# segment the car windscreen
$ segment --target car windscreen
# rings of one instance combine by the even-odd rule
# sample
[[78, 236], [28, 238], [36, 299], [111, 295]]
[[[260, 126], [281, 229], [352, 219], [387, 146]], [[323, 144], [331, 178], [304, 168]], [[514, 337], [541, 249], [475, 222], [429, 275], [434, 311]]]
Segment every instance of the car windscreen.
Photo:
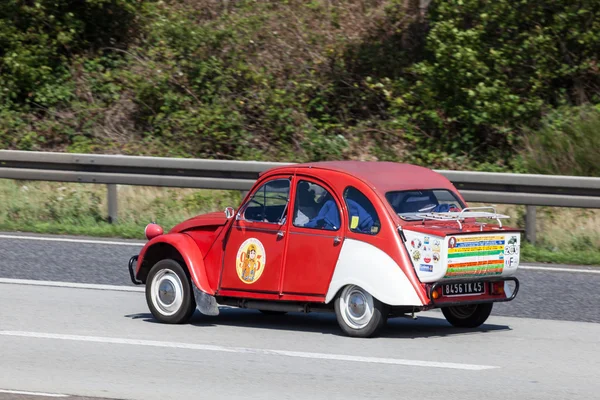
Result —
[[386, 193], [386, 199], [398, 215], [405, 220], [421, 220], [414, 214], [421, 213], [438, 212], [461, 211], [465, 206], [459, 198], [451, 191], [444, 189], [432, 189], [430, 190], [390, 191]]

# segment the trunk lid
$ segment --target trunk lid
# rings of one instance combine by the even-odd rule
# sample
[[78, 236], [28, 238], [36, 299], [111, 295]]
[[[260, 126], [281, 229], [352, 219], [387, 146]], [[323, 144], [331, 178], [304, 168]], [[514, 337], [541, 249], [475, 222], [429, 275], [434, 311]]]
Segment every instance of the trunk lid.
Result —
[[411, 258], [415, 271], [421, 282], [434, 282], [446, 279], [451, 279], [514, 275], [519, 265], [521, 230], [497, 225], [486, 225], [479, 223], [473, 218], [464, 218], [460, 220], [425, 220], [417, 225], [403, 225], [402, 230], [406, 238], [405, 246]]

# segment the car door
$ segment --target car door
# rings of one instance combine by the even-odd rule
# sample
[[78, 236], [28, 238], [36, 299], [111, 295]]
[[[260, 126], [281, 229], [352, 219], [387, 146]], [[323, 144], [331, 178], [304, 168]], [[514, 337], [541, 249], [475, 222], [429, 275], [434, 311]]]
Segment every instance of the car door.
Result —
[[254, 191], [247, 201], [239, 210], [233, 222], [226, 241], [221, 278], [220, 289], [224, 289], [270, 293], [279, 293], [285, 247], [285, 238], [291, 180], [290, 176], [281, 176], [270, 179]]
[[294, 198], [289, 229], [288, 245], [284, 270], [282, 294], [298, 294], [324, 296], [327, 292], [341, 249], [344, 234], [342, 227], [343, 219], [339, 200], [333, 195], [333, 191], [324, 183], [308, 177], [298, 176], [295, 182]]

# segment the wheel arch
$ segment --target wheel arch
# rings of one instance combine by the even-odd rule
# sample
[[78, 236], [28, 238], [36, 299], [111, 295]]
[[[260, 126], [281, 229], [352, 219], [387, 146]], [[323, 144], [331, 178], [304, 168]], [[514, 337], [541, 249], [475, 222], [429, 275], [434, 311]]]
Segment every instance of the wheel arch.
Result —
[[170, 258], [182, 263], [183, 267], [189, 275], [196, 288], [207, 294], [214, 295], [215, 291], [210, 285], [207, 277], [203, 254], [202, 253], [192, 238], [187, 235], [180, 233], [162, 235], [157, 237], [148, 242], [138, 257], [138, 269], [136, 275], [137, 279], [145, 283], [150, 269], [159, 261], [163, 259]]
[[381, 302], [390, 306], [422, 306], [423, 304], [412, 284], [397, 263], [383, 251], [368, 243], [352, 239], [346, 237], [336, 265], [325, 300], [326, 304], [336, 299], [343, 288], [348, 285], [357, 285]]

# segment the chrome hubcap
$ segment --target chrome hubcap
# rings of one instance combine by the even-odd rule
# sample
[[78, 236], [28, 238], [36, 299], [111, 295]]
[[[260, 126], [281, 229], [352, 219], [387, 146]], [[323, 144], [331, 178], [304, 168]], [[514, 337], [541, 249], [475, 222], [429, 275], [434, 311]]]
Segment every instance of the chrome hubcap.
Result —
[[158, 311], [165, 316], [170, 316], [178, 312], [183, 304], [183, 285], [178, 275], [169, 269], [162, 269], [153, 278], [151, 284], [151, 299], [153, 304]]
[[343, 289], [340, 298], [340, 309], [344, 322], [350, 327], [354, 329], [361, 329], [368, 325], [373, 316], [374, 308], [373, 298], [370, 294], [359, 287], [354, 285], [350, 285]]
[[163, 304], [170, 305], [174, 302], [176, 297], [175, 288], [171, 282], [166, 280], [164, 280], [160, 283], [158, 295], [160, 300]]
[[364, 315], [366, 310], [366, 300], [363, 294], [359, 292], [353, 292], [349, 299], [348, 309], [353, 318], [358, 319]]

